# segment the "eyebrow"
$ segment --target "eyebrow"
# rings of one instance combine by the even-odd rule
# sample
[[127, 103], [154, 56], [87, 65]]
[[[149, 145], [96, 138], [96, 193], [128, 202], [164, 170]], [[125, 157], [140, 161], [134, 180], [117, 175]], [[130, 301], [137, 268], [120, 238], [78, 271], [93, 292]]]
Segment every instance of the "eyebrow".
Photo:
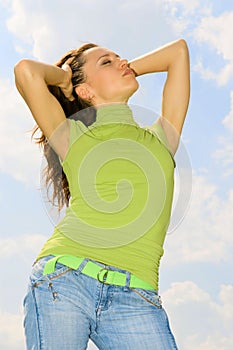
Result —
[[[101, 58], [106, 57], [111, 55], [112, 54], [108, 53], [106, 54], [105, 54], [99, 57], [97, 61], [98, 62]], [[117, 54], [113, 54], [115, 55], [115, 57], [119, 58], [121, 57]]]

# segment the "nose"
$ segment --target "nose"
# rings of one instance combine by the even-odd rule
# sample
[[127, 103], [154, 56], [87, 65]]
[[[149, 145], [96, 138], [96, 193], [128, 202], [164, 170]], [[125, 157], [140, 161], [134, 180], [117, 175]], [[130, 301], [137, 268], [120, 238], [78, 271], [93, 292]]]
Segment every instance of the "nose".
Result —
[[120, 68], [125, 68], [128, 64], [128, 60], [126, 59], [121, 59], [120, 62]]

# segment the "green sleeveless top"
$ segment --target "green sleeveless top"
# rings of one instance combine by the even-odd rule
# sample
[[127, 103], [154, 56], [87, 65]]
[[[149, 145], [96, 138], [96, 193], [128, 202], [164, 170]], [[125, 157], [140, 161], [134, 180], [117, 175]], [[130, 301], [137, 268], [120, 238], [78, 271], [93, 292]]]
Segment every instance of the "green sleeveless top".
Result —
[[37, 258], [48, 255], [65, 254], [88, 258], [129, 271], [158, 289], [159, 264], [163, 251], [163, 245], [170, 218], [173, 194], [174, 162], [172, 155], [166, 145], [166, 138], [161, 125], [156, 123], [149, 127], [141, 128], [133, 118], [132, 109], [126, 104], [101, 105], [97, 110], [96, 121], [87, 128], [81, 121], [69, 120], [69, 146], [64, 160], [61, 164], [68, 180], [71, 197], [65, 216], [56, 226], [52, 235], [45, 244]]

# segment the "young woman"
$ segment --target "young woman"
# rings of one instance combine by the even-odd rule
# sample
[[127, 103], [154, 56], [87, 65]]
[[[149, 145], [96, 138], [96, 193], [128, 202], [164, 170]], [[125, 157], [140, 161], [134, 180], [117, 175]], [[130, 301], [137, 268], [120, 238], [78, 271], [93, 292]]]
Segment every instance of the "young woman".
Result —
[[[158, 291], [159, 262], [163, 252], [163, 244], [170, 217], [173, 191], [174, 155], [177, 148], [189, 101], [189, 56], [186, 42], [181, 39], [146, 54], [129, 62], [110, 50], [93, 44], [86, 44], [68, 53], [54, 66], [31, 60], [22, 60], [15, 66], [16, 86], [29, 107], [42, 135], [40, 139], [48, 164], [46, 181], [53, 184], [53, 197], [60, 207], [67, 205], [65, 217], [56, 225], [53, 234], [41, 250], [33, 266], [28, 292], [24, 300], [25, 314], [24, 324], [28, 349], [67, 350], [86, 349], [89, 338], [101, 349], [129, 349], [164, 350], [177, 349], [174, 337], [170, 329], [166, 312], [162, 306]], [[141, 75], [156, 72], [167, 72], [162, 101], [162, 116], [151, 127], [143, 128], [138, 125], [127, 102], [139, 86], [136, 78]]]

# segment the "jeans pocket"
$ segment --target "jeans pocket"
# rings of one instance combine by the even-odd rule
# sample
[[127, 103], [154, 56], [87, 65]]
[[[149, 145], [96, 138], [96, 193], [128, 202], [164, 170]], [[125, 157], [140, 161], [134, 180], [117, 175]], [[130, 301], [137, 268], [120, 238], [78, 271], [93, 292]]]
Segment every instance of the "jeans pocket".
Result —
[[52, 280], [57, 278], [72, 270], [72, 269], [60, 263], [56, 263], [56, 266], [55, 271], [49, 274], [43, 275], [44, 267], [46, 263], [49, 259], [53, 258], [53, 256], [47, 256], [43, 258], [42, 258], [34, 264], [31, 272], [30, 279], [31, 284], [35, 287], [38, 285], [49, 281], [47, 280]]
[[162, 308], [162, 303], [161, 298], [158, 294], [156, 290], [148, 290], [137, 288], [131, 288], [131, 290], [139, 296], [141, 300], [143, 300], [150, 304], [151, 304], [160, 309]]

